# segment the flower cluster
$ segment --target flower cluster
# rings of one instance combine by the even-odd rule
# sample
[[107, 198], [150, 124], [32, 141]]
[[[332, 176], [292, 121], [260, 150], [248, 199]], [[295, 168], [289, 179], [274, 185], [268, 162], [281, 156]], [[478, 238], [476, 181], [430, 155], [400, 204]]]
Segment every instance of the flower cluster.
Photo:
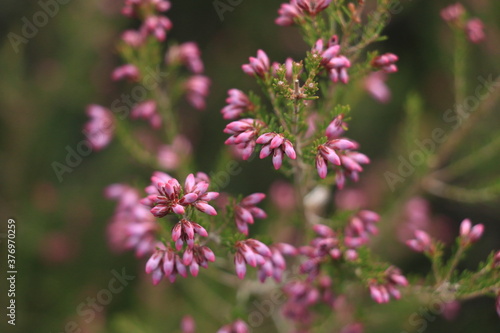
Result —
[[335, 83], [340, 80], [342, 83], [347, 84], [349, 80], [347, 69], [351, 67], [351, 63], [348, 58], [340, 54], [340, 47], [337, 36], [333, 36], [328, 42], [327, 46], [322, 39], [317, 40], [312, 51], [322, 57], [321, 64], [328, 72], [330, 80]]
[[141, 200], [143, 204], [151, 208], [151, 213], [157, 217], [163, 217], [170, 213], [173, 213], [181, 215], [185, 213], [186, 207], [193, 207], [204, 213], [211, 215], [218, 215], [213, 207], [206, 202], [217, 198], [219, 194], [216, 192], [206, 192], [209, 185], [207, 176], [203, 173], [199, 173], [196, 178], [192, 173], [186, 178], [184, 188], [182, 188], [178, 181], [165, 173], [159, 172], [155, 172], [151, 178], [152, 184], [144, 189], [149, 195]]
[[257, 204], [262, 201], [265, 197], [265, 193], [255, 193], [248, 196], [241, 200], [238, 204], [234, 206], [235, 221], [238, 231], [248, 236], [248, 224], [253, 224], [255, 218], [262, 219], [267, 217], [267, 214], [261, 209], [255, 206]]
[[261, 282], [265, 282], [268, 277], [272, 277], [276, 282], [282, 282], [283, 274], [286, 268], [286, 263], [284, 255], [289, 256], [294, 256], [298, 254], [296, 248], [289, 244], [285, 243], [278, 243], [273, 245], [269, 246], [271, 253], [271, 257], [265, 257], [265, 262], [261, 265], [258, 273], [258, 277]]
[[483, 22], [478, 18], [472, 18], [467, 20], [467, 13], [463, 5], [459, 3], [455, 3], [441, 10], [440, 14], [442, 19], [449, 24], [454, 27], [463, 30], [470, 42], [475, 43], [479, 43], [485, 39], [484, 26]]
[[408, 285], [407, 279], [401, 274], [400, 270], [395, 267], [391, 266], [384, 273], [384, 283], [377, 283], [376, 281], [372, 281], [369, 286], [370, 293], [373, 300], [378, 303], [385, 303], [389, 302], [391, 296], [395, 299], [401, 299], [401, 293], [398, 287], [404, 287]]
[[259, 157], [262, 159], [272, 154], [272, 162], [275, 169], [277, 170], [281, 167], [283, 160], [284, 155], [288, 156], [292, 160], [296, 159], [296, 153], [291, 142], [287, 139], [281, 134], [270, 132], [261, 135], [256, 141], [257, 144], [261, 144], [263, 145], [261, 149]]
[[87, 114], [90, 118], [89, 122], [85, 124], [84, 131], [93, 149], [100, 150], [106, 147], [110, 142], [114, 134], [115, 124], [113, 114], [108, 109], [98, 105], [89, 105], [87, 108]]
[[278, 11], [279, 17], [275, 21], [276, 24], [282, 26], [288, 26], [293, 24], [298, 21], [301, 21], [305, 15], [311, 16], [315, 16], [327, 8], [330, 4], [332, 0], [290, 0], [289, 3], [282, 4]]
[[114, 184], [107, 187], [105, 191], [105, 196], [109, 199], [117, 200], [118, 202], [114, 214], [108, 227], [108, 238], [111, 246], [115, 251], [135, 250], [137, 256], [140, 257], [148, 254], [153, 251], [156, 244], [155, 235], [159, 227], [155, 221], [154, 217], [150, 214], [149, 210], [140, 203], [140, 199], [139, 192], [135, 189], [123, 184]]
[[265, 127], [265, 125], [262, 121], [255, 119], [248, 118], [244, 118], [230, 123], [224, 128], [224, 133], [231, 134], [231, 137], [226, 140], [225, 143], [227, 145], [234, 145], [237, 151], [241, 156], [243, 160], [247, 160], [253, 152], [256, 145], [256, 140], [259, 132], [262, 127]]
[[234, 322], [226, 325], [225, 325], [218, 330], [217, 333], [248, 333], [249, 329], [247, 325], [243, 320], [239, 319]]
[[230, 89], [228, 92], [229, 97], [225, 100], [228, 105], [221, 110], [224, 119], [236, 119], [245, 113], [253, 111], [254, 106], [251, 102], [246, 94], [240, 90], [236, 89]]
[[237, 276], [241, 279], [245, 278], [246, 272], [246, 266], [247, 264], [253, 267], [260, 266], [264, 265], [266, 262], [266, 258], [271, 258], [272, 254], [271, 250], [266, 245], [259, 241], [254, 239], [246, 239], [248, 240], [239, 241], [235, 244], [236, 252], [234, 256], [234, 260], [236, 271]]
[[326, 135], [329, 140], [317, 147], [316, 164], [316, 168], [318, 173], [321, 178], [325, 178], [327, 175], [329, 162], [335, 166], [337, 188], [342, 189], [345, 183], [345, 178], [348, 177], [354, 181], [358, 181], [358, 175], [363, 169], [360, 164], [366, 164], [370, 162], [369, 158], [366, 155], [352, 150], [360, 148], [358, 144], [348, 139], [337, 137], [343, 133], [343, 128], [342, 115], [340, 115], [329, 125], [326, 131]]

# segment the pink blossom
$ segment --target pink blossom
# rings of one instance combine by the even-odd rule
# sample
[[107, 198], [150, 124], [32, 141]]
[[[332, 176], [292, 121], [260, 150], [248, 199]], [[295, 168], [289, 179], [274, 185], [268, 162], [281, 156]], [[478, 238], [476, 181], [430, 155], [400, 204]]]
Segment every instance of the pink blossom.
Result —
[[184, 188], [183, 195], [181, 196], [182, 187], [177, 180], [163, 173], [156, 173], [151, 177], [152, 185], [148, 186], [145, 190], [149, 195], [140, 201], [145, 205], [151, 207], [151, 213], [157, 217], [163, 217], [170, 213], [173, 213], [181, 215], [185, 213], [185, 207], [193, 207], [209, 215], [217, 215], [215, 209], [210, 205], [207, 202], [218, 197], [218, 192], [206, 192], [209, 186], [208, 182], [196, 179], [193, 174], [187, 176]]
[[378, 235], [378, 230], [375, 224], [380, 220], [380, 216], [376, 213], [371, 211], [366, 210], [362, 210], [352, 217], [349, 222], [345, 228], [345, 233], [344, 241], [345, 245], [352, 248], [356, 248], [367, 243], [368, 243], [370, 235]]
[[131, 119], [143, 119], [148, 120], [152, 128], [157, 129], [161, 127], [162, 123], [162, 119], [157, 110], [157, 106], [156, 101], [152, 100], [148, 100], [138, 104], [132, 109], [131, 114]]
[[431, 238], [425, 231], [421, 230], [415, 230], [414, 232], [415, 238], [410, 240], [406, 241], [406, 245], [411, 249], [417, 252], [426, 252], [430, 253], [433, 251], [434, 247]]
[[88, 139], [93, 149], [100, 150], [104, 148], [108, 145], [112, 138], [114, 134], [115, 126], [115, 121], [112, 113], [108, 109], [98, 105], [92, 104], [87, 107], [86, 112], [90, 119], [84, 126], [84, 134]]
[[328, 7], [331, 2], [331, 0], [297, 0], [297, 6], [305, 12], [312, 16], [314, 16]]
[[195, 333], [195, 329], [196, 327], [194, 319], [193, 320], [192, 316], [187, 315], [183, 317], [181, 321], [181, 329], [182, 333]]
[[292, 211], [296, 204], [296, 200], [294, 187], [289, 183], [279, 180], [277, 180], [271, 184], [271, 186], [269, 190], [270, 198], [273, 203], [278, 209], [280, 212], [285, 213]]
[[152, 35], [159, 41], [163, 41], [166, 39], [166, 35], [167, 31], [171, 30], [172, 26], [171, 20], [164, 16], [157, 16], [153, 15], [147, 17], [143, 24], [141, 28], [141, 32], [146, 35]]
[[290, 2], [289, 3], [281, 4], [281, 5], [278, 11], [279, 16], [275, 19], [275, 23], [278, 25], [283, 26], [289, 26], [294, 24], [295, 20], [301, 16], [302, 15], [302, 11], [297, 5], [297, 1], [295, 0], [290, 0]]
[[481, 237], [484, 231], [484, 226], [483, 224], [479, 224], [475, 225], [472, 227], [471, 221], [468, 219], [464, 219], [461, 224], [460, 227], [460, 236], [464, 245], [468, 245], [477, 242]]
[[[336, 57], [340, 57], [340, 45], [337, 43], [330, 43], [329, 41], [328, 45], [325, 45], [323, 39], [318, 39], [315, 44], [312, 52], [316, 52], [321, 58], [322, 56], [321, 65], [327, 67], [330, 61]], [[336, 36], [333, 37], [336, 39]]]
[[236, 251], [234, 258], [235, 267], [237, 276], [241, 279], [245, 278], [246, 272], [246, 264], [247, 264], [253, 267], [264, 265], [266, 262], [266, 258], [270, 258], [272, 254], [271, 250], [266, 245], [259, 241], [254, 239], [246, 239], [248, 240], [238, 241], [235, 245]]
[[285, 317], [299, 324], [303, 327], [308, 326], [312, 323], [313, 319], [311, 308], [320, 302], [322, 297], [321, 296], [320, 289], [315, 286], [309, 281], [293, 281], [288, 283], [283, 287], [283, 291], [288, 297], [285, 303], [282, 307], [282, 312]]
[[243, 160], [247, 160], [253, 152], [256, 144], [256, 138], [258, 134], [260, 129], [266, 125], [260, 120], [250, 118], [240, 119], [240, 120], [229, 123], [224, 129], [224, 133], [231, 134], [231, 137], [226, 140], [225, 143], [227, 145], [234, 145], [241, 154]]
[[199, 75], [195, 75], [188, 79], [185, 85], [186, 92], [187, 96], [186, 96], [189, 103], [195, 108], [199, 110], [205, 109], [206, 105], [206, 98], [209, 93], [209, 89], [211, 82], [209, 78], [205, 76]]
[[325, 178], [327, 174], [327, 169], [328, 161], [336, 167], [336, 179], [338, 189], [343, 189], [346, 175], [354, 181], [358, 181], [358, 172], [364, 171], [360, 164], [367, 164], [371, 162], [366, 155], [351, 150], [359, 148], [358, 144], [350, 140], [343, 138], [328, 140], [325, 144], [317, 146], [316, 166], [318, 173], [321, 178]]
[[247, 325], [243, 320], [239, 319], [234, 322], [230, 324], [225, 325], [218, 330], [217, 333], [248, 333], [249, 329]]
[[387, 79], [387, 74], [383, 71], [379, 71], [372, 73], [367, 76], [364, 82], [364, 87], [372, 97], [376, 100], [381, 103], [386, 103], [390, 101], [391, 95], [391, 91], [385, 83]]
[[385, 303], [389, 302], [391, 296], [395, 299], [401, 299], [401, 293], [397, 287], [403, 287], [408, 285], [407, 279], [403, 276], [398, 268], [391, 266], [385, 272], [385, 282], [381, 284], [374, 283], [370, 284], [369, 288], [371, 296], [374, 301], [378, 303]]
[[112, 79], [116, 81], [120, 80], [125, 79], [132, 81], [136, 81], [139, 79], [140, 75], [139, 69], [134, 65], [130, 64], [126, 64], [119, 67], [115, 68], [111, 75]]
[[264, 283], [268, 277], [272, 277], [276, 282], [281, 282], [283, 274], [286, 268], [286, 262], [283, 255], [295, 256], [298, 252], [292, 245], [285, 243], [278, 243], [269, 247], [272, 253], [271, 257], [266, 257], [265, 260], [266, 260], [264, 264], [260, 266], [258, 274], [259, 280]]
[[465, 30], [468, 38], [472, 43], [478, 43], [484, 40], [485, 39], [484, 26], [483, 22], [479, 19], [477, 18], [473, 18], [468, 21], [465, 26]]
[[193, 277], [197, 276], [199, 272], [199, 267], [208, 268], [208, 262], [215, 262], [215, 256], [212, 250], [206, 246], [194, 245], [192, 248], [188, 247], [185, 251], [183, 255], [182, 261], [185, 266], [188, 267], [190, 272]]
[[465, 10], [463, 6], [459, 3], [455, 3], [455, 4], [450, 5], [441, 10], [440, 14], [443, 20], [447, 22], [451, 22], [459, 20], [465, 13]]
[[374, 58], [371, 63], [373, 67], [382, 69], [385, 73], [394, 73], [398, 71], [398, 69], [396, 65], [395, 64], [396, 61], [398, 61], [398, 57], [394, 54], [390, 53], [385, 53]]
[[133, 30], [127, 30], [123, 32], [121, 37], [123, 41], [127, 44], [132, 47], [137, 48], [143, 45], [145, 40], [143, 34], [141, 34], [141, 32]]
[[251, 103], [247, 95], [240, 90], [236, 89], [230, 89], [228, 92], [229, 97], [226, 100], [227, 105], [221, 110], [224, 119], [235, 119], [239, 117], [244, 113], [253, 111], [255, 106]]
[[238, 229], [242, 234], [248, 235], [248, 224], [253, 224], [255, 218], [263, 219], [267, 217], [267, 214], [261, 209], [255, 206], [258, 203], [262, 201], [265, 197], [265, 193], [254, 193], [244, 198], [239, 204], [235, 205], [234, 209], [235, 217], [235, 221]]
[[161, 242], [156, 245], [156, 249], [147, 262], [145, 268], [146, 273], [152, 275], [152, 280], [154, 285], [156, 285], [160, 282], [163, 277], [168, 277], [171, 283], [175, 282], [177, 274], [187, 278], [187, 269], [179, 255], [175, 253], [173, 249], [165, 247]]
[[326, 129], [325, 133], [328, 139], [331, 140], [335, 139], [339, 139], [342, 135], [348, 128], [348, 124], [343, 121], [344, 116], [342, 113], [333, 119]]
[[242, 65], [242, 68], [245, 73], [251, 76], [256, 76], [263, 77], [269, 73], [270, 67], [270, 63], [269, 59], [267, 55], [264, 51], [259, 49], [257, 52], [257, 57], [249, 57], [249, 64]]
[[181, 63], [185, 65], [189, 70], [196, 74], [201, 74], [204, 70], [204, 66], [202, 61], [200, 57], [201, 53], [198, 46], [195, 42], [187, 42], [179, 45], [175, 45], [170, 47], [165, 59], [168, 64], [174, 64]]
[[186, 219], [181, 219], [172, 229], [172, 239], [176, 244], [176, 248], [178, 251], [182, 249], [184, 242], [186, 242], [189, 248], [193, 249], [194, 243], [194, 239], [195, 233], [203, 237], [207, 237], [208, 235], [207, 231], [200, 225], [194, 222], [190, 221]]
[[272, 154], [272, 160], [274, 168], [277, 170], [281, 167], [283, 159], [283, 155], [289, 156], [288, 157], [293, 160], [296, 159], [296, 154], [294, 149], [292, 143], [281, 134], [278, 134], [273, 132], [269, 132], [261, 135], [256, 141], [257, 144], [263, 144], [259, 157], [262, 159]]
[[108, 240], [113, 250], [118, 251], [133, 249], [138, 257], [151, 253], [153, 251], [156, 242], [155, 235], [159, 227], [155, 222], [154, 216], [151, 215], [148, 209], [141, 204], [139, 194], [137, 190], [126, 185], [120, 184], [114, 184], [107, 187], [105, 191], [105, 196], [109, 199], [117, 200], [118, 202], [115, 212], [107, 229]]
[[189, 140], [183, 136], [177, 136], [171, 145], [163, 145], [159, 147], [157, 155], [158, 162], [160, 166], [167, 170], [174, 170], [178, 168], [182, 160], [187, 158], [191, 152], [192, 148], [191, 144]]

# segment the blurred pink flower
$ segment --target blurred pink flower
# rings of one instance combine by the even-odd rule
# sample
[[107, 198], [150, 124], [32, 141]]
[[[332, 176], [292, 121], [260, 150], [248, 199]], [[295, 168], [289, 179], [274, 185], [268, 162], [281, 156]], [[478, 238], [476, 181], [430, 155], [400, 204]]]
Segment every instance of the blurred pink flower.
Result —
[[191, 144], [189, 140], [183, 136], [180, 135], [176, 137], [171, 145], [163, 145], [159, 147], [157, 155], [158, 162], [160, 166], [167, 170], [175, 170], [181, 165], [182, 161], [188, 157], [192, 150]]
[[183, 317], [181, 321], [181, 329], [182, 333], [195, 333], [195, 329], [196, 327], [195, 322], [192, 316], [188, 315], [187, 315]]
[[373, 67], [382, 69], [385, 73], [394, 73], [398, 71], [398, 69], [395, 63], [398, 59], [397, 55], [396, 55], [392, 53], [385, 53], [374, 58], [371, 63]]
[[126, 64], [121, 66], [114, 69], [111, 76], [114, 81], [123, 80], [121, 79], [126, 79], [130, 81], [138, 81], [138, 80], [140, 76], [140, 72], [138, 68], [134, 65], [130, 64]]
[[484, 26], [483, 22], [479, 19], [477, 18], [473, 18], [468, 21], [465, 26], [465, 30], [468, 38], [472, 43], [478, 43], [484, 40], [485, 39]]
[[186, 92], [186, 96], [189, 103], [195, 108], [199, 110], [205, 109], [206, 105], [206, 99], [209, 93], [209, 89], [211, 82], [209, 78], [205, 76], [201, 75], [194, 75], [186, 81], [185, 86]]
[[282, 26], [289, 26], [294, 24], [295, 20], [303, 14], [301, 9], [297, 5], [297, 0], [290, 0], [290, 2], [282, 4], [281, 5], [278, 11], [279, 16], [275, 20], [275, 24]]
[[295, 208], [296, 202], [295, 191], [293, 186], [289, 183], [281, 180], [277, 180], [272, 183], [269, 190], [270, 199], [276, 207], [280, 213], [286, 213], [291, 211]]
[[153, 16], [148, 16], [141, 27], [141, 32], [145, 35], [152, 35], [159, 41], [163, 41], [166, 39], [166, 35], [167, 31], [171, 30], [172, 26], [171, 20], [164, 16], [159, 16], [151, 15]]
[[456, 3], [451, 5], [450, 5], [441, 10], [440, 14], [442, 19], [447, 22], [450, 22], [457, 21], [465, 14], [465, 10], [461, 3]]
[[247, 325], [243, 320], [239, 319], [234, 322], [230, 324], [225, 325], [218, 330], [217, 333], [248, 333], [249, 329]]
[[271, 250], [266, 245], [259, 241], [254, 239], [248, 239], [246, 240], [239, 241], [235, 243], [236, 252], [234, 258], [235, 268], [238, 278], [243, 279], [246, 274], [246, 264], [247, 264], [253, 267], [264, 265], [266, 262], [266, 258], [270, 258], [272, 254]]
[[229, 97], [226, 100], [227, 105], [221, 110], [224, 119], [235, 119], [239, 117], [244, 113], [253, 111], [254, 105], [250, 101], [247, 95], [240, 90], [236, 89], [230, 89], [228, 92]]
[[196, 74], [200, 74], [204, 72], [204, 67], [203, 63], [201, 59], [201, 53], [198, 46], [195, 42], [187, 42], [182, 44], [178, 45], [171, 46], [169, 49], [165, 59], [167, 64], [174, 64], [181, 63], [185, 65], [190, 71]]
[[155, 100], [148, 100], [138, 104], [132, 109], [131, 114], [131, 119], [143, 119], [148, 120], [152, 128], [157, 129], [161, 127], [162, 123], [162, 119], [160, 115], [157, 111], [157, 105]]
[[113, 115], [110, 110], [101, 106], [92, 104], [87, 107], [86, 112], [90, 119], [84, 126], [84, 134], [88, 139], [93, 149], [100, 150], [104, 148], [108, 145], [112, 138], [114, 133], [115, 128], [115, 124]]
[[387, 79], [387, 73], [383, 71], [378, 71], [370, 74], [366, 77], [364, 83], [364, 87], [373, 98], [381, 103], [388, 103], [391, 98], [391, 91], [385, 83]]

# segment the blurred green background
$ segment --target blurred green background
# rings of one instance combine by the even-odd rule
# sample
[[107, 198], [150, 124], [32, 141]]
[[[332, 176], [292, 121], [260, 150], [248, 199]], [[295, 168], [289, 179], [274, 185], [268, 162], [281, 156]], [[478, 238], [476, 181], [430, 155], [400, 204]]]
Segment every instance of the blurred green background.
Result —
[[[118, 14], [123, 2], [116, 0], [73, 0], [59, 6], [58, 12], [16, 51], [6, 35], [11, 32], [21, 35], [24, 16], [30, 20], [41, 8], [37, 1], [2, 0], [0, 15], [1, 42], [0, 47], [0, 213], [0, 232], [5, 233], [7, 218], [14, 218], [17, 223], [17, 323], [15, 328], [6, 325], [5, 263], [6, 251], [4, 239], [0, 239], [1, 266], [0, 327], [2, 332], [65, 332], [67, 323], [73, 321], [85, 332], [176, 332], [180, 316], [193, 311], [202, 296], [211, 306], [195, 310], [201, 332], [213, 332], [224, 323], [224, 313], [213, 319], [211, 311], [222, 312], [229, 310], [221, 298], [231, 301], [235, 295], [212, 279], [201, 283], [190, 277], [172, 286], [165, 282], [154, 288], [143, 271], [144, 261], [135, 259], [132, 253], [116, 255], [107, 246], [105, 229], [115, 204], [102, 198], [102, 190], [106, 185], [117, 182], [143, 185], [153, 171], [134, 162], [116, 141], [103, 152], [93, 152], [59, 182], [52, 167], [53, 162], [65, 163], [68, 147], [74, 149], [83, 138], [82, 127], [87, 118], [84, 113], [86, 105], [92, 103], [107, 105], [121, 93], [122, 86], [111, 81], [109, 72], [121, 62], [114, 48], [122, 30], [137, 25]], [[215, 168], [213, 156], [219, 153], [226, 136], [221, 132], [226, 123], [220, 116], [227, 90], [234, 87], [244, 90], [256, 87], [251, 79], [242, 73], [240, 66], [261, 47], [273, 60], [282, 61], [289, 56], [299, 59], [307, 49], [296, 29], [276, 26], [273, 22], [281, 0], [244, 0], [220, 21], [212, 1], [174, 0], [172, 9], [167, 14], [175, 25], [167, 40], [198, 42], [202, 50], [207, 75], [213, 80], [207, 110], [199, 114], [190, 111], [191, 120], [183, 125], [194, 142], [197, 162], [201, 170], [209, 172]], [[394, 141], [404, 115], [404, 103], [409, 92], [418, 92], [424, 100], [424, 128], [429, 130], [441, 124], [442, 113], [453, 106], [450, 43], [450, 30], [440, 19], [439, 12], [449, 1], [414, 0], [401, 2], [402, 12], [394, 16], [386, 31], [389, 41], [375, 45], [380, 51], [398, 53], [400, 71], [389, 79], [393, 97], [388, 105], [380, 105], [365, 95], [354, 107], [349, 136], [361, 143], [362, 150], [376, 162], [366, 170], [381, 183], [383, 169], [391, 169], [389, 158], [396, 153]], [[429, 196], [434, 214], [448, 216], [450, 230], [456, 232], [460, 221], [466, 217], [485, 224], [487, 230], [483, 242], [470, 253], [465, 264], [471, 269], [492, 250], [500, 248], [499, 205], [495, 202], [468, 205]], [[470, 87], [476, 86], [477, 75], [498, 77], [500, 70], [500, 1], [472, 0], [464, 3], [473, 14], [482, 18], [487, 27], [487, 41], [471, 47], [467, 62]], [[500, 321], [494, 310], [493, 298], [484, 298], [464, 303], [459, 316], [452, 322], [439, 318], [428, 322], [425, 332], [469, 332], [480, 329], [484, 333], [500, 332]], [[244, 171], [233, 179], [226, 190], [235, 193], [267, 192], [270, 183], [277, 175], [271, 171], [269, 160], [243, 164]], [[77, 313], [78, 306], [107, 286], [113, 271], [123, 271], [136, 277], [87, 323]], [[366, 332], [400, 332], [408, 328], [407, 319], [415, 310], [394, 302], [387, 306], [379, 325], [366, 328]], [[472, 151], [489, 141], [500, 123], [500, 112], [495, 112], [481, 122], [466, 143], [465, 152]], [[382, 250], [384, 259], [395, 261], [406, 273], [426, 270], [426, 262], [413, 256], [406, 249], [402, 255]], [[480, 180], [484, 170], [498, 174], [499, 154], [484, 163], [475, 174]], [[254, 332], [270, 332], [271, 328], [261, 327]], [[394, 198], [388, 189], [383, 189], [389, 199]]]

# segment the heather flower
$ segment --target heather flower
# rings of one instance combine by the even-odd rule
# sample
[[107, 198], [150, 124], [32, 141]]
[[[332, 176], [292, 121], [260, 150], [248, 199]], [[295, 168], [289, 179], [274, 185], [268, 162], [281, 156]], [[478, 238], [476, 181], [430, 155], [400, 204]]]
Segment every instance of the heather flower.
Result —
[[255, 107], [249, 99], [247, 95], [240, 90], [236, 89], [230, 89], [228, 92], [228, 97], [226, 100], [227, 105], [221, 110], [224, 119], [235, 119], [239, 117], [244, 113], [253, 111]]
[[327, 174], [328, 161], [329, 162], [339, 167], [336, 168], [336, 183], [338, 188], [342, 189], [344, 185], [346, 176], [350, 177], [353, 181], [357, 181], [359, 172], [364, 171], [360, 164], [368, 164], [370, 161], [366, 155], [350, 150], [359, 148], [357, 143], [344, 138], [340, 138], [327, 141], [326, 143], [318, 146], [317, 149], [318, 153], [316, 157], [316, 166], [318, 173], [321, 178], [325, 178]]
[[150, 213], [148, 209], [141, 204], [139, 194], [137, 190], [126, 185], [120, 184], [114, 184], [107, 187], [105, 191], [105, 197], [109, 199], [117, 200], [118, 202], [115, 212], [107, 229], [108, 240], [112, 248], [116, 251], [121, 251], [133, 249], [138, 257], [151, 253], [154, 249], [156, 241], [155, 237], [158, 227], [153, 216]]
[[484, 29], [484, 25], [483, 23], [480, 19], [476, 18], [473, 18], [466, 23], [465, 28], [466, 33], [469, 40], [473, 43], [478, 43], [485, 39]]
[[131, 30], [127, 30], [123, 32], [121, 37], [124, 42], [130, 46], [136, 48], [140, 47], [144, 42], [144, 36], [139, 31]]
[[401, 299], [401, 293], [397, 287], [403, 286], [403, 287], [408, 285], [407, 279], [401, 274], [400, 270], [395, 267], [391, 266], [385, 271], [384, 275], [385, 282], [381, 284], [375, 283], [370, 284], [369, 288], [371, 296], [374, 301], [378, 303], [385, 303], [389, 302], [391, 296], [395, 299]]
[[93, 149], [100, 150], [104, 148], [108, 145], [112, 138], [114, 133], [115, 127], [114, 118], [112, 113], [108, 109], [98, 105], [92, 104], [87, 107], [86, 112], [90, 119], [84, 126], [84, 134], [88, 139]]
[[156, 101], [152, 100], [148, 100], [138, 104], [132, 109], [131, 114], [131, 119], [143, 119], [148, 120], [152, 128], [157, 129], [161, 127], [162, 123], [162, 119], [158, 112], [157, 113], [157, 108]]
[[159, 147], [157, 155], [158, 162], [161, 167], [167, 170], [173, 170], [178, 168], [182, 160], [187, 158], [191, 152], [192, 148], [191, 144], [189, 140], [183, 136], [177, 136], [173, 141], [171, 145], [163, 145]]
[[215, 256], [212, 250], [206, 246], [195, 245], [191, 248], [187, 248], [183, 255], [182, 261], [185, 266], [188, 267], [190, 272], [193, 277], [197, 276], [199, 271], [199, 267], [208, 268], [208, 262], [215, 262]]
[[290, 3], [287, 3], [281, 4], [280, 8], [278, 11], [279, 17], [275, 19], [275, 23], [278, 25], [283, 26], [289, 26], [293, 24], [294, 24], [295, 20], [301, 16], [302, 15], [302, 11], [297, 5], [297, 1], [295, 0], [290, 0]]
[[188, 102], [195, 108], [199, 110], [205, 109], [206, 105], [206, 98], [209, 93], [209, 88], [211, 83], [209, 78], [205, 76], [199, 75], [195, 75], [188, 79], [185, 86], [187, 97]]
[[230, 324], [225, 325], [218, 330], [217, 333], [248, 333], [249, 329], [247, 325], [243, 320], [239, 319], [234, 322]]
[[256, 140], [256, 143], [263, 144], [259, 157], [262, 159], [272, 154], [272, 160], [274, 168], [277, 170], [281, 167], [283, 159], [284, 154], [293, 160], [296, 159], [296, 154], [294, 149], [292, 143], [281, 134], [278, 134], [273, 132], [269, 132], [262, 135]]
[[249, 57], [249, 64], [242, 65], [242, 68], [245, 73], [251, 76], [255, 76], [264, 77], [269, 71], [270, 67], [270, 63], [269, 59], [267, 55], [264, 51], [259, 49], [257, 52], [257, 57]]
[[285, 213], [292, 211], [296, 204], [296, 198], [294, 188], [290, 183], [278, 180], [271, 184], [269, 191], [270, 198], [274, 206], [276, 206], [281, 213]]
[[166, 56], [166, 63], [173, 64], [181, 63], [185, 65], [189, 70], [196, 74], [201, 74], [204, 70], [204, 66], [202, 61], [200, 57], [201, 53], [196, 43], [192, 42], [188, 42], [178, 45], [171, 46]]
[[140, 75], [139, 69], [134, 65], [130, 64], [126, 64], [121, 66], [114, 69], [111, 76], [114, 81], [125, 79], [132, 81], [136, 81], [139, 79]]
[[331, 140], [335, 139], [339, 139], [342, 135], [348, 128], [348, 127], [347, 123], [343, 121], [344, 116], [345, 115], [341, 114], [336, 117], [331, 122], [326, 129], [325, 133], [328, 139]]
[[241, 279], [245, 278], [246, 272], [246, 264], [254, 267], [265, 264], [267, 258], [272, 257], [272, 252], [266, 245], [259, 241], [254, 239], [246, 239], [248, 240], [238, 241], [235, 245], [237, 251], [234, 256], [234, 260], [236, 271], [237, 276]]
[[331, 0], [297, 0], [297, 6], [305, 12], [312, 16], [314, 16], [328, 7], [331, 2]]
[[192, 206], [201, 211], [209, 215], [217, 215], [215, 209], [206, 202], [214, 199], [218, 196], [218, 192], [206, 192], [209, 185], [206, 181], [196, 181], [193, 174], [188, 175], [185, 183], [183, 196], [181, 193], [182, 188], [177, 180], [163, 173], [158, 172], [151, 177], [152, 185], [148, 186], [145, 190], [149, 195], [140, 201], [145, 205], [151, 207], [151, 213], [157, 217], [163, 217], [170, 213], [181, 214], [185, 214], [185, 207]]
[[287, 301], [282, 307], [282, 312], [285, 317], [303, 325], [310, 325], [313, 319], [311, 310], [310, 308], [319, 302], [321, 299], [320, 291], [308, 281], [293, 281], [288, 283], [283, 287], [283, 291], [288, 297]]
[[457, 21], [465, 14], [465, 10], [463, 6], [459, 3], [455, 3], [455, 4], [450, 5], [441, 10], [440, 14], [443, 20], [447, 22], [452, 22]]
[[182, 333], [195, 333], [195, 329], [196, 327], [194, 319], [191, 316], [187, 315], [183, 317], [181, 321], [181, 329]]
[[362, 210], [352, 217], [349, 222], [345, 229], [345, 234], [344, 241], [345, 245], [351, 248], [356, 248], [367, 243], [369, 240], [369, 236], [378, 234], [378, 230], [375, 224], [379, 221], [380, 217], [377, 213], [370, 211], [366, 210]]
[[390, 53], [385, 53], [385, 54], [378, 56], [373, 59], [371, 63], [373, 67], [379, 68], [381, 69], [386, 73], [394, 73], [398, 71], [398, 69], [396, 65], [395, 64], [396, 61], [398, 61], [398, 57], [394, 54]]
[[460, 227], [460, 237], [462, 241], [462, 244], [467, 245], [477, 242], [481, 237], [484, 231], [484, 226], [483, 224], [479, 224], [475, 225], [472, 227], [471, 221], [468, 219], [464, 219], [461, 224]]
[[271, 257], [265, 258], [265, 263], [259, 267], [258, 277], [261, 282], [265, 282], [268, 277], [272, 277], [276, 282], [281, 282], [283, 274], [286, 268], [286, 262], [283, 255], [295, 256], [298, 252], [293, 246], [285, 243], [279, 243], [268, 247], [271, 251]]
[[255, 218], [263, 219], [267, 217], [267, 214], [261, 209], [255, 206], [258, 203], [262, 201], [265, 197], [265, 193], [255, 193], [246, 197], [238, 204], [234, 207], [235, 219], [236, 224], [239, 231], [244, 234], [248, 236], [248, 224], [253, 224]]
[[171, 22], [167, 17], [163, 16], [154, 16], [154, 15], [146, 18], [141, 28], [141, 32], [146, 35], [152, 35], [160, 42], [166, 40], [166, 32], [170, 30], [173, 26]]
[[208, 235], [207, 231], [200, 225], [194, 222], [190, 221], [186, 219], [181, 219], [172, 229], [172, 239], [176, 244], [176, 248], [178, 251], [182, 249], [184, 242], [186, 242], [189, 248], [192, 249], [194, 245], [194, 237], [196, 233], [203, 237], [207, 237]]
[[387, 79], [387, 74], [383, 71], [378, 71], [373, 73], [372, 73], [367, 76], [364, 81], [364, 87], [372, 97], [376, 100], [381, 103], [388, 103], [391, 97], [391, 92], [385, 82]]
[[337, 43], [331, 43], [329, 42], [326, 46], [326, 51], [323, 39], [318, 39], [315, 44], [313, 50], [315, 52], [320, 56], [322, 57], [321, 64], [322, 65], [326, 67], [327, 67], [329, 62], [336, 57], [338, 57], [340, 52], [340, 45]]
[[247, 160], [251, 155], [255, 147], [256, 143], [256, 138], [260, 129], [266, 125], [263, 122], [256, 119], [246, 118], [240, 120], [229, 123], [224, 129], [224, 133], [231, 134], [231, 137], [226, 140], [225, 143], [227, 145], [234, 145], [241, 154], [243, 160]]
[[415, 238], [406, 241], [406, 245], [411, 249], [414, 251], [419, 252], [423, 252], [430, 253], [434, 250], [434, 246], [430, 237], [425, 231], [421, 230], [415, 230], [414, 234]]
[[175, 253], [173, 249], [165, 247], [162, 243], [158, 243], [155, 251], [150, 258], [146, 264], [145, 268], [146, 274], [152, 274], [152, 280], [154, 285], [156, 285], [160, 282], [163, 277], [168, 277], [171, 283], [175, 282], [177, 274], [187, 278], [187, 269], [179, 255]]

